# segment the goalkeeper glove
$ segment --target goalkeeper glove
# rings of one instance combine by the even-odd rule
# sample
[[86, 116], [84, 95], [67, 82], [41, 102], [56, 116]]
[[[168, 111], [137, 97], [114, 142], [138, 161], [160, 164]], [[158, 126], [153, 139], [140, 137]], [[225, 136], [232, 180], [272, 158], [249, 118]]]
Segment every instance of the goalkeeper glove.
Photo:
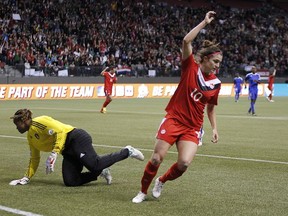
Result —
[[50, 173], [54, 172], [54, 167], [57, 157], [57, 153], [53, 152], [51, 152], [50, 156], [47, 158], [46, 163], [46, 174], [52, 174]]
[[23, 177], [23, 178], [15, 180], [13, 180], [8, 184], [13, 186], [18, 185], [25, 185], [29, 183], [29, 178], [27, 177]]

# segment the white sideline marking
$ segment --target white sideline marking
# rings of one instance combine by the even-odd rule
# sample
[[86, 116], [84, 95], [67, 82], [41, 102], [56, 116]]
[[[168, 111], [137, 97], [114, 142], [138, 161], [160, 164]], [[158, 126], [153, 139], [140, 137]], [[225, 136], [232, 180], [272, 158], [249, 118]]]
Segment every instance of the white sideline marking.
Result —
[[12, 213], [20, 215], [29, 216], [44, 216], [42, 215], [36, 214], [29, 212], [24, 211], [12, 208], [11, 208], [4, 206], [0, 205], [0, 210], [1, 210]]
[[[279, 164], [283, 164], [288, 165], [288, 162], [276, 161], [266, 160], [256, 159], [244, 158], [230, 157], [226, 156], [210, 155], [200, 154], [196, 154], [196, 156], [204, 157], [215, 158], [225, 159], [236, 160], [244, 161], [261, 162], [266, 163]], [[118, 148], [120, 149], [124, 147], [114, 146], [109, 146], [105, 145], [93, 144], [93, 146], [103, 147], [112, 148]], [[137, 148], [138, 150], [145, 151], [153, 152], [155, 150], [151, 149], [145, 149]], [[168, 153], [173, 154], [178, 154], [178, 152], [170, 151], [168, 151]]]
[[[244, 158], [232, 157], [215, 155], [197, 154], [196, 155], [196, 156], [214, 158], [225, 159], [234, 160], [245, 161], [260, 162], [264, 163], [281, 164], [288, 165], [288, 162], [277, 161], [265, 160], [248, 158]], [[115, 148], [119, 149], [123, 148], [123, 147], [107, 145], [99, 144], [92, 144], [93, 146], [109, 148]], [[22, 139], [26, 139], [26, 137], [10, 136], [4, 135], [0, 135], [0, 137], [7, 138]], [[138, 148], [139, 150], [149, 152], [153, 152], [153, 149], [144, 149]], [[170, 151], [168, 151], [168, 153], [173, 154], [178, 154], [178, 152]]]
[[[220, 117], [229, 118], [244, 119], [263, 120], [269, 120], [284, 121], [288, 121], [288, 116], [279, 116], [275, 117], [269, 116], [250, 116], [245, 114], [241, 115], [229, 115], [217, 114], [217, 118], [222, 118]], [[55, 108], [39, 107], [35, 107], [34, 110], [38, 109], [39, 110], [53, 110], [72, 111], [79, 111], [88, 112], [97, 113], [100, 111], [93, 109], [79, 109], [69, 108], [71, 109], [65, 108]], [[138, 111], [140, 112], [123, 111], [111, 110], [113, 111], [109, 111], [109, 113], [121, 113], [147, 115], [165, 115], [165, 112], [144, 112]]]

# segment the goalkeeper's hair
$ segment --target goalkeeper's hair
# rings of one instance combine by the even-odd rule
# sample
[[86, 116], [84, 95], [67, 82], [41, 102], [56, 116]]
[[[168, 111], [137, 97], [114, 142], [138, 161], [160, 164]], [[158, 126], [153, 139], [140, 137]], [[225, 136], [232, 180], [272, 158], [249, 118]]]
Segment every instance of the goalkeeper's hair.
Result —
[[12, 118], [14, 122], [22, 121], [23, 122], [27, 120], [32, 119], [32, 112], [28, 109], [19, 109], [19, 110], [15, 112], [14, 116], [10, 117], [11, 120]]

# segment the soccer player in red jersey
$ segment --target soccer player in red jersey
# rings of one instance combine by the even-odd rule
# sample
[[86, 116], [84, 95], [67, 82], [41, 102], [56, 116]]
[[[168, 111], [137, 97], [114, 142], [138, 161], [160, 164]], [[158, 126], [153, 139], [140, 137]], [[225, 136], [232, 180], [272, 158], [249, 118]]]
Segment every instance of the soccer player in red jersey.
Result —
[[104, 78], [104, 90], [106, 98], [105, 102], [104, 102], [100, 111], [102, 113], [106, 113], [106, 108], [111, 101], [112, 101], [112, 96], [111, 98], [112, 92], [113, 84], [117, 82], [116, 71], [116, 69], [112, 67], [107, 67], [101, 72], [101, 76], [105, 77]]
[[206, 106], [208, 118], [212, 127], [212, 142], [217, 143], [218, 139], [218, 134], [216, 122], [216, 114], [214, 108], [217, 103], [221, 84], [220, 80], [216, 77], [215, 72], [219, 69], [223, 56], [221, 51], [217, 44], [204, 39], [201, 49], [197, 52], [197, 56], [193, 56], [191, 43], [202, 29], [214, 19], [215, 11], [207, 12], [204, 20], [195, 27], [184, 37], [182, 45], [182, 69], [180, 82], [176, 91], [172, 97], [166, 108], [167, 113], [165, 117], [162, 121], [158, 130], [156, 137], [157, 138], [152, 156], [146, 165], [141, 182], [141, 190], [132, 200], [133, 203], [140, 203], [146, 199], [148, 189], [153, 179], [156, 175], [160, 165], [168, 151], [175, 142], [178, 153], [178, 160], [162, 175], [156, 179], [152, 193], [153, 197], [158, 198], [161, 194], [162, 188], [166, 181], [171, 181], [180, 177], [187, 169], [196, 154], [199, 140], [201, 127], [203, 123], [204, 111]]
[[272, 96], [274, 83], [276, 73], [276, 69], [272, 69], [270, 72], [268, 79], [268, 84], [269, 94], [267, 98], [268, 101], [270, 102], [274, 102], [274, 100], [272, 100]]

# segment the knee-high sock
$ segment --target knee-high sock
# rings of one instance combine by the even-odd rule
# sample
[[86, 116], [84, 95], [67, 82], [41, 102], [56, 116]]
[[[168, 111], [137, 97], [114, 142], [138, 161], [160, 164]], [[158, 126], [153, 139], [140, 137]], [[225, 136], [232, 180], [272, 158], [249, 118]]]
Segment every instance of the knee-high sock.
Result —
[[163, 183], [164, 183], [169, 180], [170, 181], [174, 180], [182, 175], [185, 171], [182, 171], [178, 169], [178, 167], [177, 163], [174, 163], [167, 171], [164, 175], [161, 176], [159, 180]]
[[252, 113], [256, 113], [255, 112], [254, 106], [255, 102], [251, 102], [251, 109]]
[[107, 98], [103, 104], [104, 109], [111, 101], [111, 100]]
[[236, 93], [235, 96], [235, 100], [239, 100], [239, 93]]
[[270, 99], [268, 100], [272, 100], [272, 94], [273, 93], [269, 94], [268, 98]]
[[144, 172], [141, 182], [141, 191], [146, 194], [147, 194], [148, 189], [153, 179], [156, 175], [160, 165], [156, 166], [151, 163], [151, 161], [149, 161], [146, 166]]

